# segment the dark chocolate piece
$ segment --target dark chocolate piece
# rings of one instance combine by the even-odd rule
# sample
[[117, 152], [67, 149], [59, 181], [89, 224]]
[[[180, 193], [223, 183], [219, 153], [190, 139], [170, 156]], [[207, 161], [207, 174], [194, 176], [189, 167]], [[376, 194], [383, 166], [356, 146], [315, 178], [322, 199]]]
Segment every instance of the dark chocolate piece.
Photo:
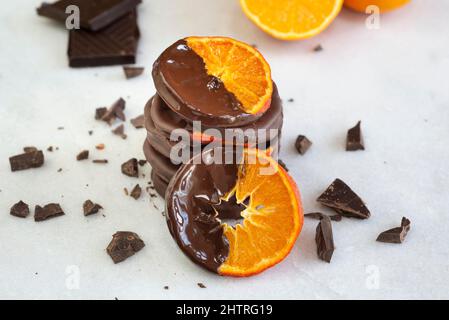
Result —
[[138, 177], [138, 162], [136, 158], [132, 158], [121, 165], [121, 172], [125, 175], [132, 177]]
[[379, 234], [379, 235], [376, 240], [376, 241], [388, 243], [402, 243], [407, 235], [408, 231], [410, 230], [410, 226], [411, 224], [410, 220], [404, 217], [403, 217], [401, 222], [401, 226], [399, 227], [393, 228], [383, 232]]
[[70, 13], [66, 13], [66, 8], [71, 5], [75, 5], [79, 8], [80, 16], [80, 26], [85, 29], [88, 29], [92, 31], [97, 31], [109, 25], [122, 16], [131, 11], [142, 1], [140, 0], [61, 0], [51, 4], [44, 2], [37, 10], [38, 15], [47, 17], [58, 21], [65, 22]]
[[23, 150], [26, 153], [31, 152], [35, 152], [39, 150], [36, 147], [32, 146], [26, 146], [28, 147], [24, 147]]
[[52, 152], [53, 152], [53, 146], [49, 146], [47, 149], [47, 151]]
[[347, 136], [346, 151], [350, 151], [365, 150], [363, 138], [361, 130], [361, 121], [359, 121], [356, 126], [348, 130]]
[[43, 207], [36, 205], [35, 210], [34, 219], [37, 223], [38, 222], [53, 218], [64, 215], [65, 214], [59, 204], [53, 203], [49, 203], [51, 204], [48, 204]]
[[146, 165], [147, 161], [148, 160], [142, 159], [140, 160], [138, 160], [138, 162], [139, 166], [143, 166]]
[[134, 67], [124, 66], [123, 68], [126, 78], [129, 79], [134, 78], [139, 76], [144, 72], [144, 68], [142, 67]]
[[284, 170], [288, 172], [289, 170], [286, 165], [283, 161], [284, 160], [278, 159], [278, 163]]
[[114, 134], [119, 136], [123, 139], [126, 139], [127, 137], [127, 136], [124, 132], [124, 126], [125, 125], [121, 124], [120, 125], [116, 127], [116, 128], [112, 130], [112, 134], [113, 132]]
[[335, 248], [333, 239], [332, 226], [330, 218], [326, 216], [323, 216], [318, 225], [316, 229], [316, 236], [315, 238], [317, 246], [317, 254], [320, 259], [330, 263], [333, 253]]
[[362, 219], [366, 219], [370, 217], [370, 213], [368, 209], [365, 205], [363, 201], [353, 190], [340, 179], [336, 179], [327, 189], [322, 195], [320, 195], [317, 201], [324, 205], [333, 209], [339, 214], [343, 216], [357, 218]]
[[86, 30], [70, 30], [69, 35], [69, 42], [68, 49], [69, 63], [70, 67], [88, 67], [135, 63], [135, 58], [139, 36], [139, 32], [137, 24], [137, 16], [134, 11], [127, 14], [112, 24], [99, 31], [94, 33]]
[[28, 204], [24, 203], [23, 201], [19, 201], [19, 202], [13, 205], [10, 210], [10, 214], [14, 216], [22, 218], [26, 218], [29, 214], [30, 212]]
[[331, 215], [329, 216], [324, 214], [320, 212], [314, 212], [310, 213], [304, 214], [304, 216], [310, 218], [318, 220], [320, 220], [324, 217], [328, 217], [333, 221], [334, 221], [338, 222], [342, 220], [342, 216], [337, 214], [335, 215]]
[[9, 159], [10, 164], [11, 168], [11, 171], [16, 171], [28, 169], [41, 167], [44, 163], [44, 156], [42, 150], [26, 152], [25, 153], [11, 157]]
[[136, 200], [140, 198], [142, 190], [139, 184], [138, 184], [131, 190], [130, 195], [132, 197]]
[[107, 164], [108, 162], [108, 160], [106, 159], [95, 159], [91, 162], [98, 164]]
[[99, 107], [101, 108], [97, 108], [95, 114], [95, 119], [97, 120], [101, 120], [102, 118], [106, 113], [108, 109], [107, 107]]
[[114, 263], [119, 263], [130, 257], [142, 249], [145, 245], [144, 243], [136, 233], [132, 232], [122, 231], [114, 233], [112, 241], [109, 244], [106, 250], [112, 259]]
[[296, 148], [298, 152], [302, 155], [304, 155], [310, 147], [312, 144], [312, 143], [307, 137], [303, 135], [299, 135], [296, 140], [295, 145]]
[[315, 52], [319, 52], [323, 50], [323, 48], [321, 44], [318, 44], [318, 45], [314, 47], [313, 51]]
[[123, 98], [119, 98], [110, 108], [108, 108], [101, 118], [101, 120], [105, 121], [111, 125], [116, 119], [117, 118], [123, 121], [127, 120], [124, 114], [124, 111], [126, 103], [124, 99]]
[[76, 158], [78, 162], [79, 161], [88, 159], [89, 155], [89, 151], [88, 150], [84, 150], [82, 151], [78, 154]]
[[202, 283], [197, 283], [198, 287], [201, 288], [206, 288], [206, 286]]
[[102, 209], [104, 208], [100, 205], [96, 203], [94, 203], [90, 200], [86, 200], [83, 204], [83, 210], [84, 216], [88, 216], [99, 212], [100, 209]]
[[143, 114], [138, 116], [137, 117], [130, 120], [131, 124], [137, 129], [144, 128], [145, 119]]

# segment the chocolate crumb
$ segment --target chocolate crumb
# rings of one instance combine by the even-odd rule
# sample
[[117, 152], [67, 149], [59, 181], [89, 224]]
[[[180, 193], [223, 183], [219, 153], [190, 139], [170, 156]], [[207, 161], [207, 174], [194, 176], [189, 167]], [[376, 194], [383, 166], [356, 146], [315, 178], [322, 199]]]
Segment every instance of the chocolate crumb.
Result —
[[387, 243], [395, 243], [399, 244], [403, 242], [408, 232], [409, 232], [411, 223], [409, 219], [403, 217], [401, 222], [401, 226], [399, 227], [393, 228], [380, 233], [376, 240], [377, 241]]
[[324, 261], [330, 263], [333, 253], [335, 249], [333, 239], [332, 227], [330, 218], [326, 216], [323, 216], [318, 225], [316, 229], [316, 236], [315, 238], [317, 246], [317, 253], [319, 258]]
[[201, 288], [206, 288], [206, 286], [202, 283], [197, 283], [198, 287]]
[[96, 203], [94, 203], [90, 200], [86, 200], [83, 204], [83, 210], [84, 216], [88, 216], [99, 212], [100, 209], [102, 209], [104, 208], [100, 205]]
[[82, 151], [78, 154], [76, 158], [78, 162], [79, 161], [80, 161], [88, 159], [89, 155], [89, 151], [88, 150], [84, 150]]
[[42, 150], [26, 152], [25, 153], [18, 155], [10, 157], [9, 159], [11, 170], [12, 171], [27, 170], [25, 169], [36, 168], [41, 167], [44, 163], [44, 156]]
[[32, 146], [26, 146], [28, 147], [24, 147], [23, 150], [26, 153], [31, 152], [35, 152], [39, 150], [36, 147]]
[[43, 207], [36, 205], [35, 210], [34, 219], [37, 223], [38, 222], [53, 218], [64, 215], [65, 214], [63, 210], [61, 208], [59, 204], [55, 203], [51, 203], [49, 204], [48, 204]]
[[348, 130], [347, 136], [346, 151], [350, 151], [365, 150], [363, 136], [362, 137], [361, 126], [361, 121], [359, 121], [356, 125], [356, 126]]
[[131, 124], [137, 129], [144, 128], [144, 116], [143, 114], [138, 116], [137, 117], [130, 120]]
[[166, 290], [169, 290], [169, 286], [164, 286], [165, 291]]
[[93, 134], [93, 130], [89, 130], [88, 133], [90, 136]]
[[140, 198], [142, 190], [139, 184], [137, 184], [132, 190], [130, 194], [130, 196], [134, 198], [136, 200]]
[[308, 150], [312, 144], [312, 143], [307, 137], [303, 135], [299, 135], [295, 143], [295, 146], [299, 154], [304, 155]]
[[53, 152], [53, 146], [49, 146], [47, 149], [47, 151], [52, 152]]
[[62, 170], [64, 169], [60, 168], [56, 171], [58, 172], [62, 172]]
[[132, 158], [121, 165], [121, 172], [125, 175], [132, 177], [138, 177], [138, 162], [136, 158]]
[[134, 67], [124, 66], [123, 69], [127, 80], [128, 79], [134, 78], [139, 76], [144, 72], [144, 68], [142, 67]]
[[319, 44], [317, 45], [313, 48], [314, 53], [315, 52], [319, 52], [323, 51], [323, 48], [321, 44]]
[[127, 188], [126, 187], [123, 189], [126, 196], [130, 195], [129, 194], [129, 192]]
[[112, 240], [109, 244], [106, 250], [112, 259], [114, 263], [119, 263], [130, 257], [142, 249], [145, 245], [144, 243], [136, 233], [124, 231], [119, 231], [114, 234]]
[[121, 124], [120, 125], [116, 127], [116, 128], [112, 130], [112, 133], [119, 136], [123, 139], [126, 139], [127, 137], [127, 136], [124, 131], [124, 126], [125, 125]]
[[295, 101], [294, 100], [293, 98], [289, 98], [288, 101], [289, 102], [291, 103]]
[[148, 160], [142, 159], [140, 160], [138, 160], [138, 162], [139, 166], [143, 166], [146, 165], [147, 161]]
[[10, 210], [10, 214], [14, 216], [22, 218], [26, 218], [29, 214], [30, 212], [28, 204], [24, 203], [23, 201], [19, 201], [19, 202], [13, 205]]
[[56, 129], [59, 130], [64, 130], [64, 127], [62, 126], [60, 126]]
[[108, 162], [108, 160], [106, 159], [96, 159], [92, 161], [94, 162], [92, 163], [101, 164], [107, 164]]

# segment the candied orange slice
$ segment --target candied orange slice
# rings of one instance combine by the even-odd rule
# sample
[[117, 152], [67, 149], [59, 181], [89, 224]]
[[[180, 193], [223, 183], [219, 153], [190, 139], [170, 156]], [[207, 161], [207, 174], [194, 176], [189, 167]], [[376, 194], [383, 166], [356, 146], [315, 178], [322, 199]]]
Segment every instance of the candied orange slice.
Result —
[[207, 73], [216, 77], [222, 81], [225, 87], [229, 92], [233, 93], [242, 105], [242, 108], [246, 113], [255, 114], [262, 112], [269, 108], [273, 89], [270, 66], [256, 49], [251, 46], [233, 39], [224, 37], [189, 37], [185, 39], [189, 47], [202, 58], [206, 66]]
[[328, 27], [338, 14], [342, 8], [343, 0], [244, 0], [240, 0], [241, 7], [246, 15], [262, 30], [275, 37], [284, 40], [294, 40], [308, 38], [318, 34]]
[[410, 2], [410, 0], [345, 0], [344, 3], [345, 6], [356, 11], [365, 13], [368, 7], [373, 5], [378, 7], [381, 12], [387, 12], [398, 8]]
[[250, 199], [246, 209], [242, 211], [243, 222], [233, 227], [224, 223], [224, 235], [228, 239], [230, 247], [228, 256], [217, 272], [223, 275], [234, 276], [249, 276], [259, 273], [283, 260], [291, 250], [301, 230], [303, 223], [303, 213], [298, 189], [294, 181], [280, 165], [264, 151], [253, 149], [246, 149], [243, 163], [239, 166], [237, 183], [234, 189], [224, 199], [228, 199], [231, 195], [235, 195], [238, 203], [244, 203], [245, 199]]

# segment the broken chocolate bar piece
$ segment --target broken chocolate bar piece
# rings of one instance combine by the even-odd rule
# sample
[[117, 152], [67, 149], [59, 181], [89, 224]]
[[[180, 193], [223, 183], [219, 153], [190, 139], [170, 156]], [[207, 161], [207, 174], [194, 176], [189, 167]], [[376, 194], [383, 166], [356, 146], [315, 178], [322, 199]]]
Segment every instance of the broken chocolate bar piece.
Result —
[[320, 212], [314, 212], [310, 213], [304, 214], [304, 216], [310, 218], [318, 220], [320, 220], [324, 217], [328, 217], [333, 221], [334, 221], [338, 222], [342, 220], [342, 216], [337, 214], [329, 216], [324, 214]]
[[107, 164], [108, 162], [108, 160], [106, 159], [95, 159], [91, 162], [98, 164]]
[[32, 146], [26, 146], [28, 147], [24, 147], [23, 150], [26, 153], [31, 152], [35, 152], [39, 150], [36, 147]]
[[138, 177], [138, 162], [136, 158], [132, 158], [121, 165], [121, 172], [125, 175], [132, 177]]
[[96, 109], [95, 114], [95, 119], [97, 120], [101, 120], [102, 118], [106, 113], [108, 109], [105, 107], [100, 107]]
[[330, 263], [335, 248], [334, 245], [332, 227], [330, 218], [326, 216], [323, 216], [318, 225], [316, 229], [316, 236], [315, 238], [317, 246], [317, 253], [319, 258], [329, 263]]
[[83, 210], [84, 216], [88, 216], [99, 212], [100, 209], [102, 209], [104, 208], [100, 205], [96, 203], [94, 203], [90, 200], [86, 200], [83, 204]]
[[134, 198], [136, 200], [140, 198], [142, 190], [139, 184], [137, 184], [132, 190], [130, 194], [130, 196]]
[[34, 221], [38, 222], [53, 218], [64, 215], [65, 214], [59, 204], [54, 203], [50, 203], [42, 207], [38, 205], [35, 208]]
[[207, 287], [202, 283], [197, 283], [198, 287], [203, 289]]
[[383, 232], [379, 234], [379, 235], [376, 240], [376, 241], [388, 243], [402, 243], [407, 235], [407, 234], [410, 229], [410, 224], [411, 224], [410, 220], [404, 217], [403, 217], [401, 222], [401, 226], [399, 227], [393, 228]]
[[361, 121], [359, 121], [356, 126], [348, 130], [347, 136], [346, 151], [350, 151], [365, 150], [363, 138], [361, 130]]
[[138, 116], [137, 117], [130, 120], [131, 124], [137, 129], [144, 128], [144, 116], [143, 114]]
[[50, 4], [44, 2], [37, 10], [38, 15], [47, 17], [58, 21], [65, 22], [69, 15], [74, 13], [72, 11], [66, 12], [69, 6], [74, 6], [78, 7], [79, 11], [80, 26], [85, 29], [88, 29], [92, 31], [97, 31], [109, 25], [122, 16], [131, 11], [142, 1], [140, 0], [60, 0]]
[[24, 203], [23, 201], [19, 201], [19, 202], [13, 205], [10, 210], [10, 214], [14, 216], [22, 218], [26, 218], [29, 214], [30, 212], [28, 204]]
[[340, 179], [336, 179], [317, 200], [319, 202], [323, 205], [333, 209], [340, 215], [347, 217], [350, 217], [362, 219], [366, 219], [370, 216], [370, 212], [366, 206], [363, 201], [353, 190]]
[[126, 139], [127, 137], [127, 136], [124, 131], [124, 126], [125, 125], [121, 124], [120, 125], [116, 127], [116, 128], [112, 130], [112, 133], [119, 136], [123, 139]]
[[118, 19], [112, 24], [95, 33], [86, 30], [78, 29], [80, 30], [73, 29], [69, 31], [69, 43], [68, 47], [69, 67], [88, 67], [112, 65], [123, 64], [134, 64], [135, 60], [139, 35], [139, 30], [137, 24], [137, 15], [135, 10]]
[[124, 111], [126, 103], [124, 99], [123, 98], [119, 98], [103, 115], [100, 119], [110, 124], [114, 122], [116, 118], [118, 118], [123, 121], [127, 120], [124, 114]]
[[9, 158], [10, 165], [11, 167], [11, 171], [16, 171], [28, 169], [41, 167], [44, 163], [44, 156], [42, 150], [37, 150], [39, 151], [34, 151], [26, 152], [22, 154], [14, 156]]
[[88, 150], [84, 150], [82, 151], [78, 154], [76, 158], [78, 162], [79, 161], [88, 159], [89, 155], [89, 151]]
[[307, 137], [303, 135], [299, 135], [295, 143], [295, 146], [298, 152], [302, 155], [304, 155], [310, 147], [312, 144], [312, 143]]
[[108, 253], [112, 259], [114, 263], [118, 263], [123, 261], [142, 249], [145, 245], [144, 243], [136, 233], [124, 231], [119, 231], [114, 234], [112, 240], [106, 249]]
[[139, 76], [143, 73], [144, 69], [143, 67], [134, 67], [124, 66], [123, 68], [126, 78], [129, 79], [134, 78]]

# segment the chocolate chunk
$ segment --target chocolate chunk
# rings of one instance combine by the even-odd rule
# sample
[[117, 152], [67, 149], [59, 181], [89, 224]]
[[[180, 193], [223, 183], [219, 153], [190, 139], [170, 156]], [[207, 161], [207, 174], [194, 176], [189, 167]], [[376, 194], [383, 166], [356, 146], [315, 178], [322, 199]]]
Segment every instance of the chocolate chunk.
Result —
[[312, 144], [312, 143], [307, 137], [303, 135], [299, 135], [297, 138], [295, 145], [296, 148], [298, 152], [302, 155], [304, 155], [310, 147]]
[[95, 114], [95, 119], [97, 120], [101, 120], [106, 113], [108, 109], [105, 107], [99, 107], [101, 108], [97, 108]]
[[39, 150], [36, 147], [32, 146], [26, 146], [28, 147], [24, 147], [23, 150], [26, 153], [31, 152], [35, 152]]
[[124, 66], [123, 68], [126, 78], [129, 79], [134, 78], [139, 76], [144, 72], [144, 68], [142, 67], [134, 67]]
[[10, 165], [11, 167], [11, 171], [16, 171], [28, 169], [41, 167], [44, 163], [44, 157], [43, 153], [40, 149], [39, 151], [36, 151], [26, 152], [22, 154], [14, 156], [9, 158]]
[[100, 164], [107, 164], [108, 162], [108, 160], [106, 159], [96, 159], [92, 161], [93, 163]]
[[59, 204], [54, 203], [50, 203], [42, 207], [38, 205], [35, 208], [34, 220], [37, 222], [43, 221], [49, 219], [56, 217], [61, 216], [65, 214], [63, 210], [61, 208]]
[[325, 206], [329, 207], [333, 209], [339, 214], [346, 217], [351, 217], [355, 218], [364, 219], [370, 217], [370, 213], [368, 209], [365, 205], [363, 201], [353, 190], [340, 179], [336, 179], [327, 189], [317, 200], [319, 202]]
[[289, 102], [291, 103], [295, 101], [294, 100], [293, 98], [289, 98], [288, 101]]
[[84, 150], [82, 151], [78, 154], [76, 158], [78, 162], [79, 161], [88, 159], [89, 155], [89, 151], [88, 150]]
[[145, 245], [144, 243], [136, 233], [124, 231], [119, 231], [113, 235], [113, 239], [109, 244], [107, 248], [107, 252], [115, 263], [118, 263], [123, 261], [142, 249]]
[[167, 290], [169, 289], [169, 286], [164, 286], [164, 289]]
[[47, 149], [47, 151], [52, 152], [53, 152], [53, 146], [49, 146]]
[[138, 161], [139, 166], [144, 166], [147, 162], [147, 160], [143, 159], [139, 160]]
[[95, 33], [85, 30], [70, 30], [69, 35], [68, 55], [70, 67], [87, 67], [111, 65], [122, 64], [134, 64], [139, 36], [139, 32], [137, 24], [137, 14], [133, 11], [120, 18], [112, 24]]
[[198, 287], [201, 288], [206, 288], [206, 286], [202, 283], [197, 283]]
[[126, 118], [123, 111], [125, 108], [126, 103], [124, 99], [123, 98], [119, 98], [104, 114], [100, 119], [110, 124], [114, 122], [116, 118], [118, 118], [123, 121], [127, 120], [126, 119]]
[[337, 214], [338, 215], [333, 215], [329, 216], [319, 212], [311, 212], [313, 213], [308, 213], [304, 215], [306, 217], [318, 220], [320, 220], [324, 217], [328, 217], [333, 221], [334, 221], [338, 222], [342, 220], [342, 216]]
[[320, 259], [330, 263], [335, 248], [334, 245], [332, 227], [330, 218], [326, 216], [323, 216], [318, 225], [316, 229], [316, 236], [315, 238], [317, 246], [317, 254]]
[[104, 209], [103, 208], [101, 205], [94, 203], [90, 200], [86, 200], [83, 205], [83, 208], [84, 216], [88, 216], [99, 212], [100, 209]]
[[142, 190], [139, 184], [137, 184], [132, 190], [130, 194], [130, 196], [134, 198], [136, 200], [140, 198]]
[[347, 136], [346, 151], [350, 151], [365, 150], [363, 138], [361, 130], [361, 121], [359, 121], [356, 126], [348, 130]]
[[289, 170], [284, 162], [280, 159], [278, 159], [278, 163], [284, 170], [288, 172]]
[[131, 124], [137, 129], [144, 128], [144, 116], [143, 114], [138, 116], [137, 117], [130, 120]]
[[19, 202], [13, 205], [10, 210], [10, 214], [14, 216], [22, 218], [26, 218], [29, 214], [30, 212], [28, 204], [24, 203], [23, 201], [19, 201]]
[[79, 8], [80, 18], [80, 26], [85, 29], [88, 29], [92, 31], [97, 31], [109, 25], [120, 17], [133, 10], [142, 0], [65, 0], [61, 0], [51, 4], [44, 2], [37, 10], [38, 15], [47, 17], [58, 21], [65, 22], [70, 13], [66, 13], [66, 8], [71, 5], [75, 5]]
[[379, 235], [376, 240], [376, 241], [388, 243], [398, 243], [398, 244], [403, 242], [407, 234], [410, 229], [410, 224], [411, 224], [410, 220], [404, 217], [403, 217], [401, 222], [401, 226], [399, 227], [393, 228], [383, 232], [379, 234]]
[[132, 177], [138, 177], [138, 162], [136, 158], [132, 158], [121, 165], [121, 172], [125, 175]]
[[116, 128], [112, 130], [112, 133], [119, 136], [123, 139], [126, 139], [127, 137], [127, 136], [124, 132], [124, 126], [125, 125], [121, 124], [120, 125], [116, 127]]

